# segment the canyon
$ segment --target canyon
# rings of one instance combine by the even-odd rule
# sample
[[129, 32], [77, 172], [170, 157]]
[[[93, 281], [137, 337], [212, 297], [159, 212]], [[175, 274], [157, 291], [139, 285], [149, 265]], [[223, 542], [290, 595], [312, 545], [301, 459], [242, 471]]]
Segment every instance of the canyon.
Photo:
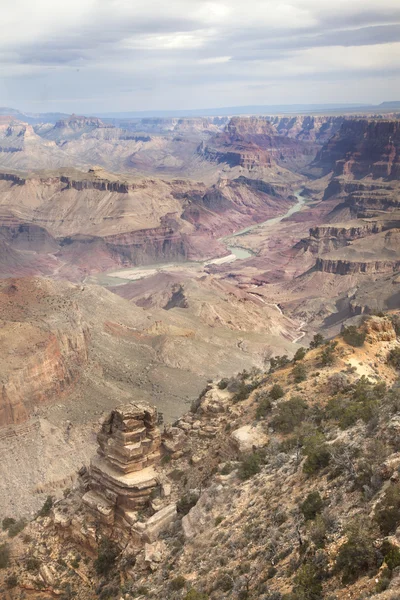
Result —
[[[76, 481], [76, 464], [87, 463], [95, 448], [95, 425], [105, 412], [133, 400], [155, 404], [169, 424], [178, 418], [210, 379], [229, 377], [242, 369], [264, 368], [276, 354], [292, 356], [301, 345], [307, 345], [318, 331], [331, 338], [362, 315], [399, 308], [400, 298], [399, 122], [395, 116], [289, 116], [174, 119], [144, 119], [116, 125], [94, 117], [65, 116], [51, 123], [24, 123], [13, 115], [0, 117], [0, 319], [1, 359], [0, 442], [4, 459], [1, 464], [1, 510], [6, 514], [31, 515], [49, 494], [59, 495], [65, 483]], [[52, 455], [59, 457], [54, 469], [47, 458]]]

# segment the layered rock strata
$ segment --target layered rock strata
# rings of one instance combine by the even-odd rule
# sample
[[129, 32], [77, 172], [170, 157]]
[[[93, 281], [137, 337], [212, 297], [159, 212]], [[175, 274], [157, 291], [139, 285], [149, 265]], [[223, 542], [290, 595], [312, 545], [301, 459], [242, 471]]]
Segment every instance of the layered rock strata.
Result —
[[134, 403], [115, 410], [105, 419], [97, 438], [99, 444], [98, 455], [92, 460], [89, 472], [89, 490], [83, 497], [84, 504], [104, 523], [112, 525], [118, 515], [131, 523], [135, 521], [135, 511], [146, 506], [152, 493], [159, 486], [155, 465], [159, 462], [161, 437], [157, 424], [157, 410], [144, 403]]

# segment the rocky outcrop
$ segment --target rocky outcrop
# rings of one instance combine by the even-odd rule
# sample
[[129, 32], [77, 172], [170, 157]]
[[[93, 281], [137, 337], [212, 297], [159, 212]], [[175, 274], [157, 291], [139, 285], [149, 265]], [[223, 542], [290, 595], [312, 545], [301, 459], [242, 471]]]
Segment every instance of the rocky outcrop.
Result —
[[89, 472], [89, 490], [83, 497], [83, 502], [96, 516], [99, 520], [112, 525], [118, 516], [131, 523], [137, 520], [135, 511], [147, 505], [152, 492], [158, 485], [155, 465], [159, 462], [161, 437], [157, 424], [157, 412], [155, 408], [143, 403], [133, 403], [113, 411], [104, 421], [97, 439], [99, 444], [98, 456], [92, 460]]
[[128, 193], [129, 189], [135, 189], [135, 186], [132, 184], [129, 185], [127, 182], [111, 181], [103, 179], [88, 179], [74, 180], [73, 178], [65, 176], [61, 176], [60, 179], [61, 182], [66, 184], [66, 189], [69, 189], [73, 188], [77, 190], [92, 189], [103, 191], [107, 191], [121, 193]]
[[323, 272], [341, 275], [345, 275], [361, 273], [369, 274], [382, 273], [391, 273], [400, 269], [400, 260], [388, 261], [381, 261], [377, 260], [373, 261], [363, 261], [361, 262], [342, 259], [333, 260], [328, 258], [318, 257], [315, 266], [316, 270]]

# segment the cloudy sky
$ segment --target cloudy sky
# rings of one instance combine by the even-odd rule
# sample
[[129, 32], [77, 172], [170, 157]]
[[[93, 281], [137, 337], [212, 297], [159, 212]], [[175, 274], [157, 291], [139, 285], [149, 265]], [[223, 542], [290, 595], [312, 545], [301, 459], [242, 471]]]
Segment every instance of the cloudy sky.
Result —
[[28, 111], [61, 111], [83, 113], [93, 112], [200, 108], [256, 104], [331, 103], [335, 102], [376, 103], [386, 100], [400, 100], [400, 0], [156, 0], [2, 0], [0, 50], [0, 106], [10, 106]]

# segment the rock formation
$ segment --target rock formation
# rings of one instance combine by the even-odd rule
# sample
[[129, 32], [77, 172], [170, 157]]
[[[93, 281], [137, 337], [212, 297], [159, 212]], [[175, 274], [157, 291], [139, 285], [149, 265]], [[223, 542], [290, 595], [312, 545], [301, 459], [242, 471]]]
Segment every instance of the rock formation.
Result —
[[155, 469], [160, 457], [160, 434], [157, 424], [157, 410], [144, 403], [134, 403], [114, 410], [105, 420], [97, 437], [99, 445], [98, 456], [92, 460], [89, 472], [89, 490], [83, 497], [83, 501], [96, 515], [102, 521], [112, 525], [117, 517], [121, 517], [131, 523], [136, 521], [136, 511], [146, 506], [152, 492], [159, 486]]

